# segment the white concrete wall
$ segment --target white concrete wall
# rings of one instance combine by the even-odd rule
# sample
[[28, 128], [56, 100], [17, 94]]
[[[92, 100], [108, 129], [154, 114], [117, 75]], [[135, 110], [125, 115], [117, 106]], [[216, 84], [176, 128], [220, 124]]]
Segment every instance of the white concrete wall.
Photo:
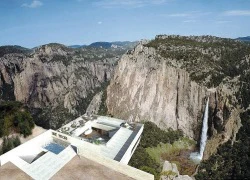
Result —
[[108, 123], [114, 126], [119, 127], [120, 127], [120, 124], [126, 122], [124, 120], [113, 118], [105, 116], [99, 116], [97, 119], [98, 122], [101, 122]]
[[134, 151], [132, 152], [133, 147], [136, 146], [135, 148], [135, 150], [138, 145], [140, 140], [137, 142], [137, 141], [140, 137], [143, 131], [144, 127], [144, 125], [142, 125], [139, 131], [132, 142], [127, 150], [123, 156], [120, 162], [124, 164], [128, 164], [129, 160], [130, 160], [134, 152]]
[[52, 141], [51, 132], [51, 130], [48, 130], [40, 135], [26, 142], [27, 143], [22, 144], [15, 148], [0, 156], [0, 165], [2, 166], [15, 156], [19, 156], [17, 157], [24, 156], [35, 156], [44, 150], [41, 147], [47, 144]]
[[89, 121], [88, 122], [87, 121], [83, 127], [80, 127], [75, 130], [74, 130], [72, 134], [75, 136], [79, 136], [85, 131], [90, 128], [91, 128], [91, 123], [93, 122]]

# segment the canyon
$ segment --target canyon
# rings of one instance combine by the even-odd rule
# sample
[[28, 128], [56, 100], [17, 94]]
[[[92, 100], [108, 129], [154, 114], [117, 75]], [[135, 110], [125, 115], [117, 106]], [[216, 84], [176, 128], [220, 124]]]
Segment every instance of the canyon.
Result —
[[0, 82], [1, 96], [1, 100], [14, 100], [19, 101], [27, 105], [31, 108], [37, 124], [46, 128], [58, 128], [67, 120], [72, 120], [72, 118], [84, 113], [88, 105], [95, 93], [102, 84], [110, 79], [116, 63], [122, 53], [123, 54], [126, 50], [124, 49], [117, 49], [89, 48], [72, 49], [60, 44], [48, 44], [37, 48], [31, 52], [25, 53], [16, 52], [14, 47], [10, 47], [11, 51], [1, 57], [0, 58], [0, 74], [1, 78]]
[[236, 40], [219, 38], [210, 36], [173, 36], [159, 35], [152, 41], [143, 40], [133, 48], [110, 48], [94, 47], [71, 48], [58, 44], [52, 44], [44, 45], [27, 52], [19, 51], [9, 52], [0, 56], [0, 65], [1, 75], [0, 84], [2, 100], [14, 100], [24, 102], [31, 110], [36, 124], [48, 128], [55, 129], [71, 120], [75, 117], [86, 112], [98, 114], [99, 109], [105, 106], [106, 114], [130, 121], [152, 121], [163, 129], [180, 130], [189, 138], [199, 141], [203, 115], [207, 99], [209, 97], [208, 140], [203, 159], [207, 159], [216, 151], [218, 146], [226, 142], [230, 139], [234, 140], [241, 125], [240, 113], [244, 112], [249, 107], [248, 93], [248, 86], [250, 50], [249, 45]]

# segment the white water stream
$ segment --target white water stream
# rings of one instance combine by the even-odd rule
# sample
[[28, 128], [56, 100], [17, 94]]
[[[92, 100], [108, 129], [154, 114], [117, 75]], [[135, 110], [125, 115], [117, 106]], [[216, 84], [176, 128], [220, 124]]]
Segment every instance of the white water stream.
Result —
[[204, 151], [205, 149], [207, 139], [208, 123], [208, 114], [209, 106], [208, 108], [209, 104], [209, 98], [207, 101], [205, 110], [203, 120], [202, 133], [201, 135], [200, 148], [199, 152], [195, 152], [190, 154], [190, 158], [194, 161], [198, 163], [199, 162], [202, 160]]

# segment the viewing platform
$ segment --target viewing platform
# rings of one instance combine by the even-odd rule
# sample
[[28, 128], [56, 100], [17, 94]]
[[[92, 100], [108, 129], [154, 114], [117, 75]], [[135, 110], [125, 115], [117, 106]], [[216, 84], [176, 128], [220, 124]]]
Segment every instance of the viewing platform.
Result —
[[[79, 168], [88, 166], [85, 162], [89, 161], [97, 167], [101, 167], [110, 171], [113, 176], [109, 178], [130, 179], [153, 179], [153, 175], [147, 173], [127, 165], [135, 150], [139, 143], [144, 125], [137, 123], [129, 123], [124, 120], [117, 119], [109, 117], [92, 115], [90, 116], [83, 115], [60, 128], [56, 131], [51, 129], [19, 146], [0, 156], [0, 173], [2, 168], [6, 167], [11, 164], [16, 171], [17, 172], [26, 174], [33, 179], [50, 179], [62, 177], [65, 173], [62, 169], [69, 169], [70, 164], [73, 166], [80, 165], [74, 169], [70, 170], [79, 174], [90, 176], [91, 174]], [[5, 170], [5, 174], [11, 174]], [[99, 172], [99, 176], [103, 175]], [[76, 174], [75, 178], [79, 178]]]

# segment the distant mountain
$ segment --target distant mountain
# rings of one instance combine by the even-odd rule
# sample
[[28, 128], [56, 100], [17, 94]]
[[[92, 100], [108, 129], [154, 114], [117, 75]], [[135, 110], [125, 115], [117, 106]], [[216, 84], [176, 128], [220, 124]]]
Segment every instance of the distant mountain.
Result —
[[245, 36], [247, 37], [240, 37], [236, 39], [242, 41], [246, 42], [250, 42], [250, 36]]
[[86, 45], [72, 45], [67, 47], [74, 48], [80, 48], [88, 46]]
[[16, 53], [28, 53], [32, 51], [33, 50], [20, 46], [15, 45], [11, 46], [0, 46], [0, 57], [4, 56], [5, 54]]
[[111, 48], [112, 44], [111, 42], [95, 42], [89, 45], [91, 47], [96, 47], [107, 48]]
[[95, 42], [89, 45], [90, 47], [94, 47], [109, 48], [132, 48], [137, 44], [136, 40], [135, 42], [125, 41], [116, 41], [114, 42]]
[[114, 41], [116, 42], [112, 42], [112, 44], [125, 47], [126, 45], [126, 47], [130, 46], [134, 46], [138, 44], [138, 41], [132, 41], [134, 42], [128, 41]]
[[89, 45], [72, 45], [67, 47], [74, 48], [90, 47], [103, 48], [107, 49], [110, 48], [133, 48], [137, 43], [137, 41], [132, 42], [128, 41], [117, 41], [113, 42], [96, 42], [92, 43]]

